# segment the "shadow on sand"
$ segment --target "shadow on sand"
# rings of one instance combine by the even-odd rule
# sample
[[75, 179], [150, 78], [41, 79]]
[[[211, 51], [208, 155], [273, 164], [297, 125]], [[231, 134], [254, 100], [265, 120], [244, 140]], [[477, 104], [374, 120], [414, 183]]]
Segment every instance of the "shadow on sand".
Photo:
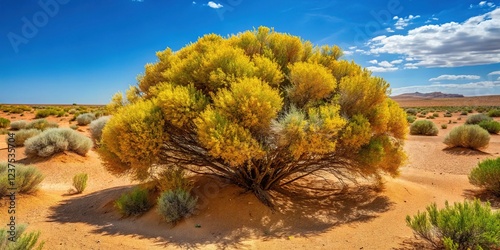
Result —
[[492, 208], [496, 209], [500, 209], [500, 197], [495, 195], [492, 193], [482, 189], [468, 189], [464, 190], [463, 195], [466, 199], [470, 200], [477, 199], [481, 200], [483, 202], [489, 202]]
[[491, 155], [491, 154], [479, 150], [466, 148], [458, 147], [455, 147], [451, 148], [447, 148], [443, 149], [443, 151], [448, 154], [455, 155], [474, 156], [477, 155]]
[[200, 248], [207, 245], [214, 245], [218, 248], [231, 248], [248, 247], [251, 242], [246, 241], [257, 238], [264, 240], [294, 236], [307, 237], [320, 234], [332, 228], [340, 225], [358, 222], [366, 222], [391, 209], [392, 204], [387, 197], [382, 195], [369, 186], [358, 186], [332, 194], [332, 190], [326, 190], [322, 187], [316, 188], [318, 182], [301, 183], [305, 186], [312, 187], [307, 189], [297, 185], [287, 189], [287, 194], [273, 193], [277, 206], [277, 211], [272, 211], [260, 203], [253, 194], [245, 193], [239, 188], [208, 177], [202, 177], [197, 180], [194, 192], [200, 197], [197, 213], [181, 222], [174, 227], [164, 222], [154, 209], [139, 217], [122, 218], [113, 207], [113, 201], [123, 193], [129, 190], [132, 186], [116, 187], [64, 200], [59, 204], [51, 208], [52, 214], [49, 218], [49, 222], [60, 223], [85, 223], [96, 227], [93, 233], [112, 235], [127, 235], [134, 237], [151, 239], [159, 246], [175, 246], [183, 248]]

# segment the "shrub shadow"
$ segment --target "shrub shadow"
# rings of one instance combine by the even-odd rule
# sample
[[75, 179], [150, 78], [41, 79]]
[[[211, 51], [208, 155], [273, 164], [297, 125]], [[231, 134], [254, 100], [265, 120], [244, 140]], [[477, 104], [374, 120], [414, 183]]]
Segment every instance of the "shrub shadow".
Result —
[[491, 155], [490, 153], [484, 152], [480, 150], [466, 148], [458, 147], [455, 147], [451, 148], [447, 148], [443, 149], [443, 151], [448, 154], [455, 155], [476, 156], [477, 155]]
[[489, 202], [492, 208], [499, 209], [500, 209], [500, 197], [488, 191], [481, 189], [467, 189], [463, 191], [463, 196], [467, 199], [473, 200], [474, 199], [478, 199], [484, 202]]
[[[82, 196], [70, 198], [51, 208], [52, 213], [48, 221], [56, 223], [85, 223], [96, 227], [93, 233], [109, 235], [125, 235], [153, 240], [157, 246], [175, 246], [188, 249], [201, 248], [207, 245], [214, 245], [220, 249], [249, 247], [245, 241], [257, 237], [264, 240], [294, 236], [307, 237], [320, 234], [336, 226], [357, 222], [366, 222], [391, 209], [393, 202], [369, 186], [357, 186], [332, 193], [335, 189], [318, 187], [304, 190], [300, 185], [288, 187], [286, 192], [273, 193], [278, 208], [273, 211], [259, 202], [253, 194], [245, 193], [239, 188], [208, 177], [199, 178], [193, 191], [199, 198], [197, 213], [181, 222], [174, 227], [164, 222], [154, 209], [139, 217], [122, 218], [113, 208], [113, 201], [132, 186], [117, 187], [103, 190]], [[312, 183], [305, 183], [306, 186], [313, 187]]]

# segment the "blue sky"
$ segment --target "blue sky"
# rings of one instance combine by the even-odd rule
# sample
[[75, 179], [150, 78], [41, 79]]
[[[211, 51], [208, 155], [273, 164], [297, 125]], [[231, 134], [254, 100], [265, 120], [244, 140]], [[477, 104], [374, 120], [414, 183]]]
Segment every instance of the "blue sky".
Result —
[[272, 27], [277, 31], [297, 35], [318, 45], [328, 44], [341, 46], [345, 52], [344, 59], [351, 60], [373, 71], [375, 75], [383, 77], [391, 84], [393, 94], [440, 91], [468, 95], [500, 94], [500, 1], [431, 1], [425, 0], [339, 1], [291, 0], [286, 1], [238, 0], [205, 1], [163, 0], [42, 0], [36, 1], [0, 0], [0, 103], [103, 104], [108, 102], [113, 94], [136, 84], [136, 76], [142, 73], [145, 63], [156, 61], [155, 52], [169, 47], [176, 50], [208, 33], [216, 33], [224, 36], [251, 29], [262, 25]]

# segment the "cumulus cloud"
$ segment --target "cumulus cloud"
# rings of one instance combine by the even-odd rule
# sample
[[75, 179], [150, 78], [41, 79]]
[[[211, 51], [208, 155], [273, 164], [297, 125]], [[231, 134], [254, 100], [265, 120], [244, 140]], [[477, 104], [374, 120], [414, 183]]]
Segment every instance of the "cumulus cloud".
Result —
[[389, 27], [385, 29], [386, 31], [390, 33], [394, 33], [396, 31], [393, 30]]
[[367, 67], [367, 69], [373, 72], [387, 72], [396, 71], [398, 68], [394, 65], [391, 63], [387, 61], [383, 61], [379, 62], [376, 60], [372, 60], [368, 62], [377, 66], [371, 66]]
[[491, 72], [487, 75], [489, 76], [496, 75], [500, 75], [500, 71], [494, 71], [492, 72]]
[[480, 3], [476, 5], [472, 4], [470, 4], [469, 9], [478, 8], [492, 8], [496, 6], [493, 2], [484, 1], [480, 1], [482, 2], [478, 2]]
[[429, 81], [433, 81], [448, 80], [458, 80], [462, 79], [475, 80], [480, 79], [480, 76], [476, 75], [441, 75], [437, 77], [429, 79]]
[[218, 3], [212, 2], [214, 1], [210, 1], [206, 4], [211, 8], [218, 9], [223, 7], [223, 5]]
[[378, 36], [370, 40], [367, 45], [370, 49], [369, 53], [378, 55], [381, 54], [395, 54], [402, 55], [407, 58], [413, 58], [412, 62], [407, 64], [406, 67], [449, 67], [492, 64], [500, 62], [500, 8], [482, 15], [472, 17], [462, 23], [451, 22], [438, 25], [425, 25], [411, 30], [405, 35]]
[[410, 24], [411, 24], [411, 21], [420, 17], [420, 15], [412, 16], [414, 15], [410, 15], [406, 17], [401, 17], [395, 16], [394, 15], [393, 20], [396, 20], [395, 27], [395, 29], [401, 30], [403, 29]]
[[494, 81], [487, 81], [473, 82], [462, 84], [440, 84], [424, 85], [410, 86], [392, 89], [392, 95], [397, 95], [405, 93], [422, 92], [422, 93], [435, 92], [439, 92], [459, 94], [468, 95], [485, 95], [491, 93], [493, 89], [498, 90], [500, 89], [500, 80]]

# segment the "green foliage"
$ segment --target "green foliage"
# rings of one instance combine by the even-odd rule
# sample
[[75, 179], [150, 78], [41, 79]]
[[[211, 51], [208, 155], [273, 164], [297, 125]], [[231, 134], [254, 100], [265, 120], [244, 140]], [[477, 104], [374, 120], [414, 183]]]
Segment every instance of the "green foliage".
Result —
[[25, 128], [27, 124], [27, 121], [23, 120], [17, 120], [19, 121], [15, 121], [11, 122], [10, 127], [11, 130], [20, 130]]
[[406, 117], [408, 118], [407, 119], [408, 123], [410, 123], [410, 124], [414, 122], [417, 118], [414, 116], [410, 115]]
[[90, 123], [90, 128], [91, 136], [95, 143], [98, 144], [99, 144], [102, 136], [102, 131], [104, 127], [110, 118], [110, 116], [103, 116], [95, 120]]
[[488, 116], [493, 117], [500, 117], [500, 109], [493, 109], [488, 112]]
[[447, 129], [448, 125], [447, 127], [447, 124], [442, 124], [441, 127], [443, 129]]
[[[17, 192], [20, 193], [30, 194], [35, 192], [38, 188], [39, 184], [43, 181], [44, 177], [40, 171], [34, 166], [30, 165], [26, 165], [15, 163], [15, 177], [14, 181], [17, 188]], [[7, 162], [2, 162], [0, 165], [0, 195], [3, 196], [7, 194], [7, 189], [11, 187], [8, 178], [8, 171], [9, 167]]]
[[439, 114], [437, 113], [433, 113], [433, 115], [431, 116], [435, 117], [439, 117]]
[[475, 114], [468, 117], [465, 123], [466, 124], [478, 124], [483, 121], [484, 121], [492, 120], [492, 118], [484, 114], [480, 113], [479, 114]]
[[418, 112], [418, 110], [414, 108], [408, 108], [407, 110], [406, 108], [406, 113], [409, 115], [416, 116]]
[[158, 199], [158, 211], [164, 218], [168, 222], [174, 224], [193, 213], [197, 203], [197, 198], [190, 195], [189, 191], [180, 188], [173, 190], [168, 190], [162, 193]]
[[82, 193], [85, 189], [87, 185], [88, 175], [87, 173], [79, 173], [81, 174], [76, 174], [73, 178], [73, 187], [75, 187], [76, 191], [77, 194]]
[[496, 194], [496, 195], [500, 196], [500, 158], [495, 159], [487, 159], [479, 163], [477, 167], [473, 169], [469, 175], [469, 180], [472, 185], [478, 186]]
[[149, 193], [147, 189], [136, 187], [131, 191], [127, 193], [122, 194], [115, 202], [115, 206], [123, 216], [138, 215], [148, 211], [153, 205], [149, 198]]
[[21, 129], [21, 130], [14, 133], [14, 142], [9, 142], [7, 137], [6, 139], [8, 143], [13, 145], [17, 147], [24, 146], [26, 140], [37, 135], [41, 133], [43, 131], [36, 129]]
[[45, 130], [49, 128], [56, 128], [60, 126], [58, 124], [53, 122], [49, 122], [45, 119], [37, 119], [30, 122], [26, 125], [25, 129], [32, 129]]
[[449, 134], [445, 137], [444, 142], [448, 147], [461, 147], [475, 149], [480, 149], [485, 147], [489, 144], [490, 138], [489, 132], [477, 125], [462, 125], [452, 129]]
[[89, 124], [96, 119], [95, 115], [91, 113], [83, 113], [85, 114], [81, 114], [76, 117], [77, 124], [81, 126], [84, 126]]
[[427, 212], [418, 212], [414, 217], [407, 216], [406, 220], [407, 224], [414, 232], [419, 237], [430, 243], [436, 248], [442, 248], [445, 246], [451, 249], [498, 249], [500, 246], [500, 213], [492, 211], [489, 204], [484, 205], [478, 200], [466, 201], [462, 203], [455, 203], [452, 207], [446, 201], [444, 209], [437, 209], [435, 202], [426, 208]]
[[70, 128], [74, 130], [77, 130], [78, 129], [78, 125], [71, 125]]
[[185, 176], [185, 169], [175, 166], [171, 166], [162, 170], [159, 174], [154, 177], [156, 184], [160, 191], [164, 191], [171, 190], [180, 189], [188, 191], [192, 190], [192, 184]]
[[45, 131], [36, 136], [28, 139], [25, 143], [26, 148], [25, 153], [27, 156], [34, 157], [32, 156], [48, 157], [56, 153], [69, 150], [81, 155], [85, 155], [93, 146], [91, 139], [69, 128], [53, 128]]
[[22, 225], [17, 226], [15, 232], [15, 240], [13, 241], [7, 240], [10, 236], [9, 232], [4, 228], [0, 228], [0, 249], [7, 250], [42, 250], [45, 242], [39, 242], [39, 238], [41, 234], [40, 231], [26, 233], [27, 226], [24, 224], [20, 224]]
[[10, 120], [2, 117], [0, 117], [0, 128], [5, 128], [9, 127], [10, 123]]
[[438, 129], [435, 124], [431, 121], [424, 120], [420, 120], [411, 124], [410, 129], [410, 134], [413, 135], [417, 135], [436, 136], [438, 133]]
[[467, 111], [462, 111], [460, 115], [466, 115], [464, 116], [468, 115], [468, 112]]
[[500, 123], [496, 121], [492, 120], [482, 120], [478, 125], [489, 132], [491, 134], [498, 134], [499, 131], [500, 133]]
[[39, 119], [40, 118], [45, 118], [49, 116], [55, 116], [60, 117], [64, 115], [65, 113], [65, 111], [60, 109], [48, 108], [50, 109], [45, 109], [37, 110], [35, 116], [35, 118]]

